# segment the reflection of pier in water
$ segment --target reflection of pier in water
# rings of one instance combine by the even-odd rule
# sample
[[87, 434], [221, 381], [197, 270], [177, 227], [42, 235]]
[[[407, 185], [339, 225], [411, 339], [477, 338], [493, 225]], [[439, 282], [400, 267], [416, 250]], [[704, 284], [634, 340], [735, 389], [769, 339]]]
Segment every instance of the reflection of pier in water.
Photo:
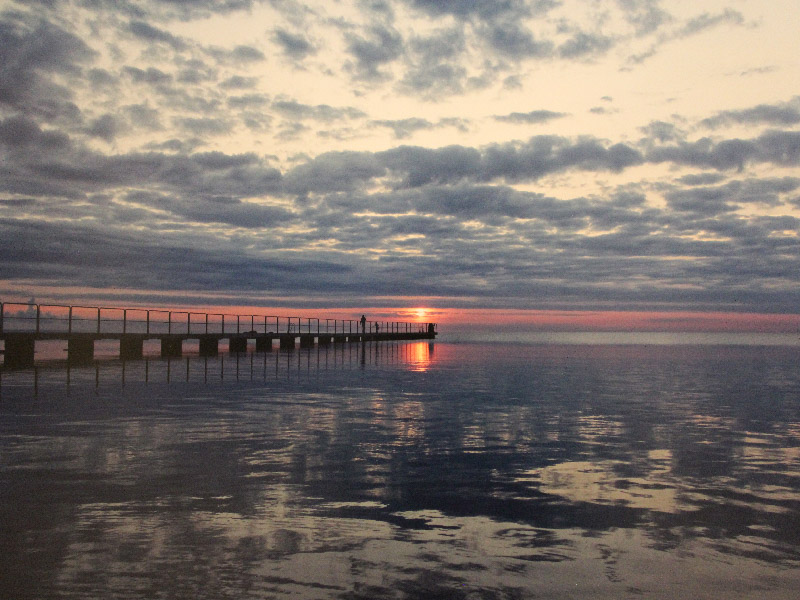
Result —
[[222, 352], [214, 356], [203, 356], [195, 352], [178, 358], [161, 357], [157, 355], [130, 360], [111, 357], [94, 359], [90, 364], [75, 365], [67, 360], [48, 360], [26, 369], [12, 369], [0, 368], [0, 395], [13, 389], [36, 394], [46, 388], [77, 388], [182, 383], [209, 384], [231, 382], [261, 382], [310, 378], [334, 371], [361, 371], [373, 367], [406, 365], [408, 370], [425, 371], [434, 357], [433, 343], [428, 341], [396, 341], [390, 342], [316, 346], [296, 351], [255, 352], [252, 347], [244, 352]]
[[144, 358], [146, 344], [157, 344], [162, 358], [179, 358], [184, 354], [186, 344], [197, 344], [199, 354], [206, 357], [218, 356], [221, 342], [226, 343], [231, 352], [245, 352], [252, 341], [257, 352], [271, 352], [276, 344], [283, 350], [338, 344], [433, 339], [437, 336], [436, 324], [399, 321], [380, 321], [307, 317], [286, 317], [265, 315], [213, 313], [159, 309], [121, 308], [8, 303], [0, 302], [0, 339], [4, 344], [4, 367], [25, 368], [34, 366], [37, 343], [66, 343], [66, 359], [74, 365], [91, 363], [95, 356], [95, 344], [116, 344], [118, 357], [124, 360]]

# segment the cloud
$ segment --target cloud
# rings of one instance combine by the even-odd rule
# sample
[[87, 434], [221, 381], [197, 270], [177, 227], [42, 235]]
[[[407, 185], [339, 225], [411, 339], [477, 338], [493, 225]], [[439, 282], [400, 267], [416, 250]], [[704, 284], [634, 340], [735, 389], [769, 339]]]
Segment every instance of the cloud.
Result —
[[426, 36], [415, 35], [410, 38], [407, 49], [406, 72], [400, 83], [400, 89], [412, 93], [421, 93], [426, 97], [433, 99], [446, 95], [456, 94], [463, 90], [467, 76], [467, 70], [460, 62], [467, 46], [463, 30], [457, 26], [438, 30]]
[[445, 96], [457, 94], [463, 91], [466, 86], [467, 70], [460, 65], [443, 62], [438, 63], [422, 63], [421, 66], [409, 69], [400, 83], [400, 89], [409, 93], [421, 93], [423, 97], [435, 100]]
[[[662, 31], [651, 45], [649, 49], [629, 57], [628, 64], [641, 64], [656, 54], [659, 48], [665, 44], [693, 36], [723, 24], [731, 24], [741, 26], [746, 25], [742, 14], [730, 8], [726, 9], [717, 14], [704, 13], [686, 21], [669, 31]], [[654, 11], [655, 18], [646, 20], [649, 25], [644, 28], [637, 28], [637, 34], [648, 34], [660, 28], [666, 23], [674, 21], [674, 19], [665, 13], [658, 15], [663, 12], [655, 6], [659, 0], [617, 0], [624, 5], [630, 5], [640, 8], [644, 6], [648, 8], [647, 15]], [[632, 14], [639, 14], [636, 9]], [[636, 20], [631, 22], [636, 24]]]
[[762, 104], [748, 109], [722, 111], [713, 116], [700, 121], [701, 126], [715, 129], [733, 124], [787, 126], [795, 125], [800, 123], [800, 98], [795, 98], [792, 102], [774, 105]]
[[679, 183], [690, 186], [709, 185], [721, 182], [726, 179], [725, 175], [718, 173], [701, 173], [699, 174], [691, 174], [683, 176], [677, 179]]
[[22, 116], [16, 116], [0, 121], [0, 142], [7, 150], [24, 152], [24, 156], [46, 155], [52, 152], [67, 150], [71, 144], [68, 136], [59, 131], [42, 130], [36, 122], [29, 118]]
[[677, 142], [683, 142], [686, 138], [686, 132], [678, 128], [675, 124], [662, 121], [654, 121], [639, 129], [646, 137], [643, 143], [650, 146], [656, 143]]
[[263, 52], [251, 46], [239, 45], [232, 50], [230, 54], [232, 58], [245, 63], [262, 61], [266, 58]]
[[275, 43], [279, 45], [284, 53], [291, 59], [300, 61], [316, 53], [316, 47], [301, 34], [294, 34], [280, 28], [274, 30], [272, 38]]
[[386, 170], [374, 154], [363, 152], [330, 152], [319, 156], [288, 171], [284, 177], [284, 189], [290, 193], [304, 195], [312, 191], [321, 192], [334, 192], [355, 190], [363, 187], [366, 182], [385, 174]]
[[347, 39], [347, 49], [350, 55], [355, 59], [355, 63], [351, 63], [350, 69], [357, 79], [374, 82], [381, 81], [389, 78], [389, 74], [382, 69], [402, 56], [404, 49], [402, 37], [398, 32], [387, 26], [375, 24], [367, 29], [367, 36], [355, 35]]
[[149, 106], [149, 104], [135, 104], [122, 107], [124, 113], [126, 114], [132, 125], [138, 129], [151, 130], [161, 130], [162, 124], [159, 111]]
[[573, 142], [565, 138], [554, 136], [537, 136], [522, 144], [513, 143], [491, 146], [485, 151], [483, 177], [488, 180], [502, 177], [510, 181], [535, 180], [547, 174], [574, 168], [590, 170], [596, 169], [618, 171], [630, 166], [644, 163], [644, 158], [638, 150], [624, 144], [616, 144], [609, 146], [597, 139], [583, 138]]
[[0, 15], [0, 106], [4, 106], [52, 121], [64, 118], [77, 123], [81, 118], [80, 112], [73, 102], [74, 95], [70, 88], [47, 77], [55, 72], [68, 78], [80, 75], [82, 65], [95, 57], [95, 52], [79, 37], [43, 19], [38, 19], [17, 13], [6, 12]]
[[570, 59], [581, 58], [589, 56], [598, 56], [603, 54], [613, 47], [615, 43], [614, 39], [603, 35], [583, 32], [577, 32], [573, 37], [559, 46], [557, 52], [561, 58]]
[[433, 150], [420, 147], [406, 146], [401, 146], [377, 154], [376, 158], [402, 181], [402, 186], [416, 187], [432, 183], [453, 183], [465, 178], [474, 177], [480, 172], [481, 153], [475, 149], [456, 146], [451, 146]]
[[158, 85], [171, 83], [173, 79], [171, 75], [167, 74], [156, 68], [150, 67], [145, 70], [136, 67], [127, 66], [123, 67], [123, 72], [129, 76], [133, 82], [141, 84]]
[[344, 119], [352, 120], [362, 118], [366, 116], [364, 112], [358, 109], [351, 107], [333, 107], [327, 104], [313, 105], [304, 104], [294, 100], [284, 100], [277, 100], [272, 103], [272, 108], [284, 116], [294, 119], [313, 119], [327, 122]]
[[727, 8], [721, 12], [715, 15], [708, 13], [704, 13], [690, 20], [679, 29], [676, 35], [682, 37], [692, 35], [721, 24], [726, 24], [743, 25], [746, 21], [741, 13], [729, 8]]
[[412, 6], [434, 16], [440, 16], [449, 15], [461, 19], [472, 19], [491, 20], [501, 17], [520, 17], [535, 14], [543, 14], [561, 3], [553, 0], [535, 0], [531, 2], [519, 0], [405, 0]]
[[234, 75], [226, 79], [219, 84], [222, 89], [250, 89], [256, 86], [258, 79], [257, 77], [246, 77], [238, 75]]
[[106, 114], [93, 120], [86, 129], [86, 132], [89, 136], [99, 138], [109, 142], [113, 141], [122, 127], [120, 121], [114, 116], [110, 114]]
[[173, 120], [174, 124], [182, 129], [182, 130], [198, 136], [210, 135], [214, 136], [229, 133], [233, 130], [233, 125], [229, 120], [216, 118], [188, 118], [176, 118]]
[[733, 139], [717, 142], [704, 138], [695, 142], [680, 142], [676, 145], [655, 147], [647, 153], [647, 160], [654, 163], [669, 162], [681, 165], [697, 167], [708, 167], [720, 170], [736, 169], [741, 171], [747, 164], [758, 163], [769, 163], [782, 166], [797, 166], [800, 161], [800, 132], [775, 130], [766, 132], [755, 138], [749, 140]]
[[371, 125], [391, 128], [394, 132], [395, 137], [398, 139], [409, 138], [415, 131], [430, 129], [434, 127], [432, 123], [426, 119], [414, 118], [408, 118], [399, 120], [379, 120], [371, 121]]
[[533, 124], [544, 123], [551, 120], [561, 118], [568, 114], [546, 110], [535, 110], [525, 113], [515, 112], [505, 115], [493, 117], [497, 121], [521, 124]]
[[637, 36], [642, 36], [652, 33], [671, 21], [672, 17], [664, 10], [660, 6], [660, 0], [616, 0], [626, 19], [633, 27]]
[[175, 50], [180, 51], [187, 48], [186, 42], [175, 36], [167, 32], [142, 21], [132, 21], [129, 25], [129, 31], [135, 36], [148, 42], [162, 42], [168, 44]]
[[185, 21], [208, 18], [216, 14], [229, 14], [234, 12], [250, 10], [262, 0], [151, 0], [146, 3], [133, 0], [79, 0], [80, 4], [93, 10], [103, 10], [140, 19], [177, 19]]
[[410, 137], [417, 131], [430, 130], [447, 127], [452, 127], [465, 132], [468, 128], [468, 124], [465, 120], [457, 118], [443, 118], [434, 124], [426, 119], [412, 118], [393, 120], [376, 120], [370, 121], [370, 125], [374, 127], [386, 127], [393, 130], [395, 138], [400, 139], [404, 139]]
[[[274, 227], [279, 223], [285, 225], [296, 221], [296, 215], [285, 208], [246, 202], [230, 197], [215, 195], [189, 199], [179, 196], [146, 192], [130, 192], [123, 197], [126, 203], [149, 206], [169, 214], [178, 219], [196, 223], [216, 223], [251, 229], [261, 229]], [[141, 211], [136, 221], [143, 223], [151, 222], [155, 216], [147, 211]]]
[[518, 60], [525, 58], [540, 58], [549, 57], [553, 51], [553, 43], [549, 41], [537, 41], [530, 31], [516, 20], [508, 20], [510, 21], [493, 23], [481, 28], [481, 33], [492, 48], [502, 56]]

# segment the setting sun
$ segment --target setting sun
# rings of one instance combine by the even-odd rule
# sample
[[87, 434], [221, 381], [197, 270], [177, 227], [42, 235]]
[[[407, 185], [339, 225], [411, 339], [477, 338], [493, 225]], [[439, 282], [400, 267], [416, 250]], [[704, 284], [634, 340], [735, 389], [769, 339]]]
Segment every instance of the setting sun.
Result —
[[426, 318], [428, 314], [428, 310], [424, 308], [418, 308], [414, 310], [414, 314], [415, 314], [417, 318], [422, 319]]

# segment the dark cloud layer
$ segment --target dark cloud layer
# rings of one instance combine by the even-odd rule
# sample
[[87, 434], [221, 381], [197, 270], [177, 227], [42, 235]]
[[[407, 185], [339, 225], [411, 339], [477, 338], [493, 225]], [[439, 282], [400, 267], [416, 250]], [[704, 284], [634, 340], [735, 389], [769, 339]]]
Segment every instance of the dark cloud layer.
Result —
[[[230, 294], [232, 303], [309, 296], [326, 305], [396, 304], [428, 296], [447, 306], [538, 308], [666, 308], [796, 312], [800, 295], [800, 185], [800, 110], [797, 99], [647, 122], [631, 136], [556, 135], [573, 115], [534, 96], [517, 110], [487, 106], [481, 119], [497, 129], [518, 131], [517, 139], [455, 144], [444, 136], [480, 126], [479, 119], [442, 108], [449, 97], [516, 80], [532, 65], [573, 61], [583, 64], [617, 52], [633, 38], [647, 59], [667, 43], [716, 27], [742, 25], [743, 17], [731, 9], [677, 20], [656, 0], [619, 0], [608, 5], [622, 16], [625, 32], [593, 29], [553, 17], [564, 4], [549, 0], [414, 0], [362, 3], [360, 17], [328, 19], [293, 3], [268, 3], [287, 19], [264, 24], [259, 38], [244, 36], [232, 43], [193, 40], [178, 23], [250, 11], [265, 3], [254, 0], [73, 0], [26, 9], [22, 2], [0, 15], [0, 292], [25, 295], [25, 285], [50, 286], [54, 298], [78, 287], [97, 290], [97, 295], [152, 290], [153, 297], [179, 292], [200, 302], [206, 294]], [[357, 82], [351, 101], [294, 95], [295, 79], [281, 87], [271, 84], [278, 65], [309, 85], [305, 76]], [[404, 93], [438, 108], [426, 114], [401, 114], [359, 101], [368, 88], [387, 103]], [[299, 153], [286, 156], [276, 145], [291, 139], [311, 140]], [[401, 11], [427, 19], [418, 32], [404, 27]], [[613, 111], [584, 109], [573, 118], [608, 119]], [[314, 141], [357, 140], [336, 150], [315, 147]], [[342, 49], [340, 65], [330, 66], [324, 59], [337, 43]], [[69, 10], [95, 17], [69, 27]], [[335, 43], [314, 31], [322, 23], [337, 34]], [[94, 35], [93, 27], [113, 30], [113, 38]], [[419, 141], [441, 135], [442, 142], [422, 146]], [[370, 146], [371, 135], [385, 140]]]
[[[800, 258], [800, 240], [784, 232], [797, 231], [800, 221], [793, 218], [742, 219], [734, 214], [743, 205], [775, 206], [798, 193], [800, 178], [734, 180], [715, 187], [716, 177], [697, 175], [666, 193], [670, 211], [644, 207], [645, 195], [622, 191], [614, 197], [561, 199], [517, 191], [501, 182], [534, 180], [548, 174], [576, 169], [617, 171], [652, 160], [737, 169], [739, 161], [709, 160], [720, 144], [700, 144], [700, 150], [675, 146], [650, 149], [651, 158], [628, 145], [540, 136], [519, 144], [495, 145], [480, 149], [454, 146], [436, 149], [407, 146], [385, 151], [326, 153], [282, 173], [252, 154], [201, 153], [169, 157], [159, 153], [103, 156], [75, 148], [63, 137], [44, 132], [29, 122], [8, 120], [0, 124], [0, 139], [7, 150], [22, 146], [41, 158], [19, 157], [16, 180], [4, 179], [4, 192], [28, 193], [35, 200], [7, 206], [18, 213], [0, 222], [0, 232], [11, 251], [6, 256], [3, 276], [9, 279], [29, 277], [99, 286], [170, 288], [180, 274], [181, 287], [199, 292], [213, 280], [218, 288], [256, 293], [265, 287], [291, 294], [315, 290], [324, 284], [334, 296], [364, 293], [479, 297], [488, 305], [539, 305], [557, 298], [569, 303], [626, 302], [643, 305], [665, 302], [697, 307], [710, 305], [753, 310], [788, 310], [799, 294], [793, 283]], [[734, 144], [778, 164], [797, 158], [768, 144], [780, 139], [792, 149], [795, 135], [770, 131], [756, 139]], [[264, 232], [249, 249], [213, 241], [225, 229], [205, 229], [209, 226]], [[369, 192], [370, 184], [382, 180], [393, 182], [389, 191]], [[250, 202], [248, 197], [299, 198], [292, 202]], [[127, 226], [147, 223], [151, 235], [133, 234]], [[43, 222], [37, 215], [65, 218], [70, 225]], [[73, 205], [68, 199], [82, 197], [90, 204]], [[579, 232], [594, 228], [599, 233], [588, 238]], [[64, 161], [65, 149], [76, 161]]]

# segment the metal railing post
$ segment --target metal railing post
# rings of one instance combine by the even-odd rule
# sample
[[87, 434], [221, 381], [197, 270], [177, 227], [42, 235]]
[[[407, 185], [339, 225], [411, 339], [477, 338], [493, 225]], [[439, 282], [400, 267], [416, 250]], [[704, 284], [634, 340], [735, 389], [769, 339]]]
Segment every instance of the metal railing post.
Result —
[[205, 333], [207, 334], [208, 332], [209, 316], [207, 312], [205, 315]]
[[150, 331], [150, 312], [148, 309], [146, 312], [146, 334], [149, 335]]
[[240, 317], [241, 316], [237, 315], [237, 328], [236, 332], [237, 334], [240, 333]]
[[125, 334], [127, 329], [127, 309], [123, 309], [123, 334]]
[[102, 308], [98, 307], [97, 312], [97, 333], [99, 334], [101, 330], [101, 309]]
[[193, 314], [189, 311], [187, 314], [187, 335], [190, 335], [191, 331], [191, 314]]
[[72, 325], [73, 307], [71, 306], [69, 307], [68, 316], [68, 333], [71, 334], [72, 332]]
[[172, 314], [170, 310], [168, 313], [168, 334], [171, 334], [171, 316]]

